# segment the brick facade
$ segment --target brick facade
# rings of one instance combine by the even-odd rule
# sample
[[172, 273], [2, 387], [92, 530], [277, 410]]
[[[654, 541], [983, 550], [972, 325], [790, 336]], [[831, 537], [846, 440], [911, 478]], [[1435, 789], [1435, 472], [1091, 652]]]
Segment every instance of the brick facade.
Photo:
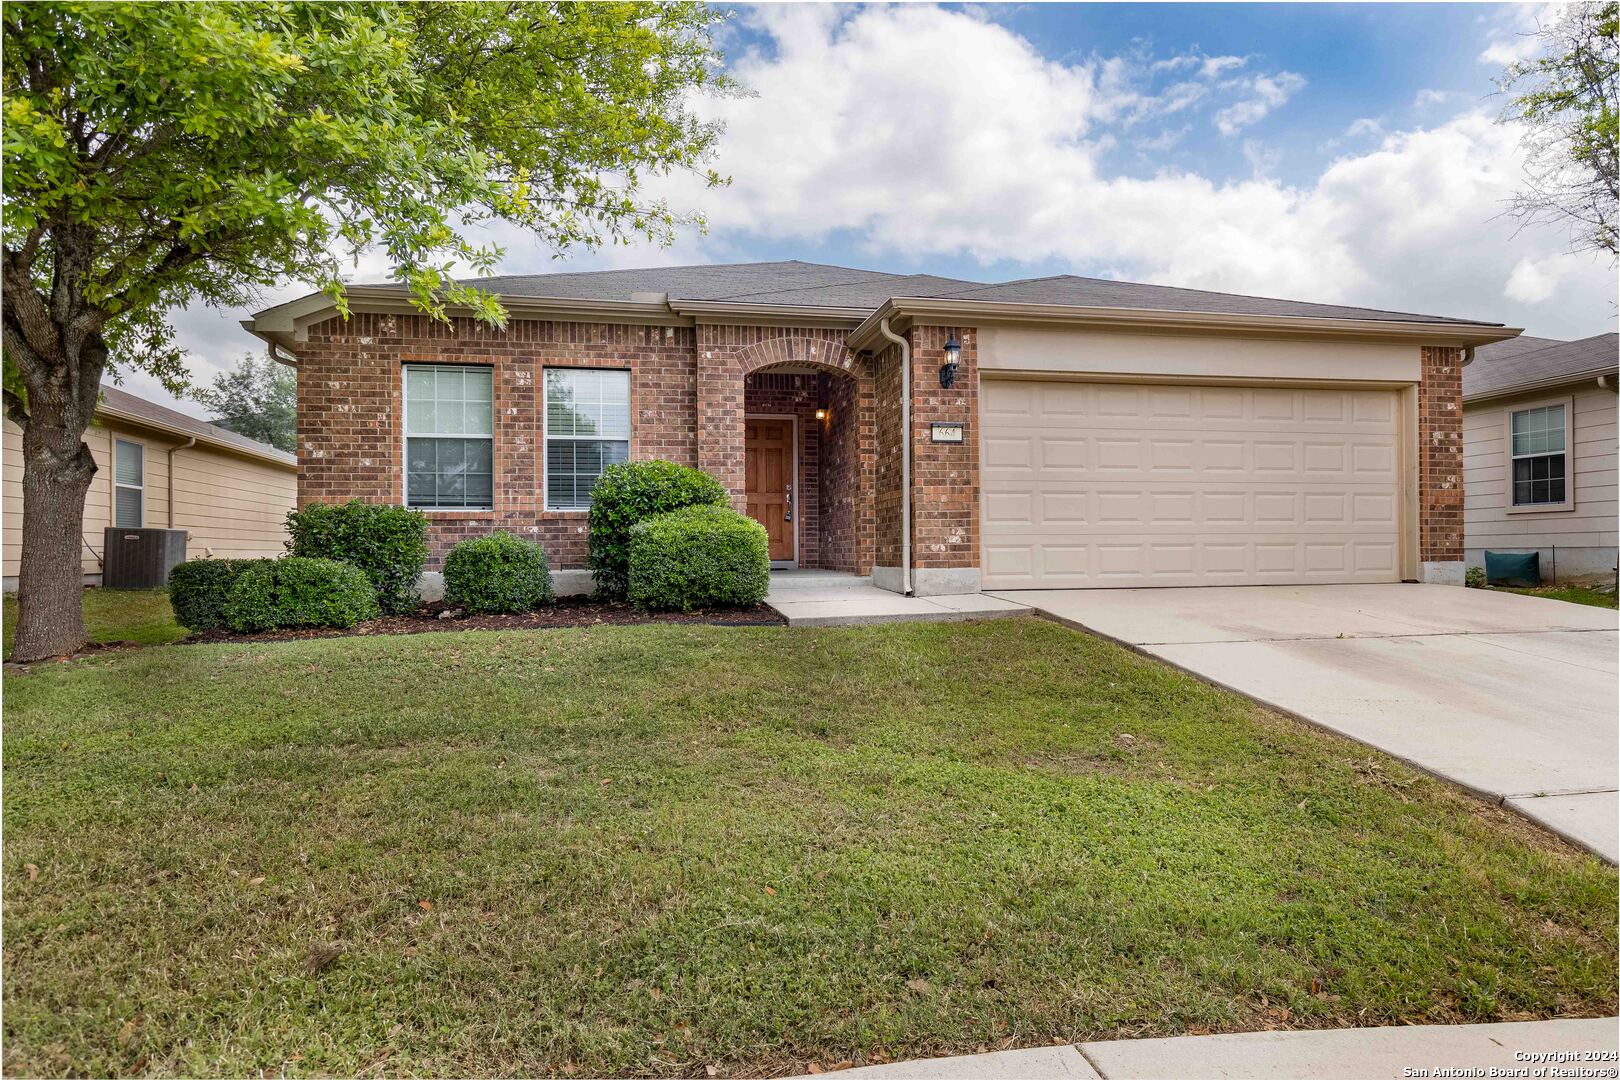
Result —
[[[494, 509], [429, 511], [430, 569], [437, 569], [448, 549], [460, 540], [502, 528], [541, 542], [557, 569], [585, 566], [587, 512], [546, 510], [543, 501], [543, 370], [563, 366], [622, 369], [631, 371], [632, 460], [658, 458], [707, 468], [724, 481], [740, 508], [743, 497], [742, 452], [746, 375], [783, 363], [824, 367], [832, 379], [857, 383], [850, 394], [854, 407], [831, 414], [834, 425], [846, 420], [858, 444], [848, 450], [840, 429], [836, 476], [869, 487], [870, 454], [861, 454], [859, 439], [871, 436], [870, 393], [859, 385], [859, 367], [836, 331], [746, 327], [687, 327], [514, 320], [503, 330], [460, 317], [444, 324], [420, 315], [357, 313], [346, 321], [335, 317], [310, 328], [299, 349], [298, 408], [299, 504], [357, 499], [391, 503], [403, 502], [403, 364], [415, 363], [486, 365], [494, 368]], [[866, 571], [870, 566], [870, 527], [853, 509], [860, 496], [842, 495], [833, 519], [849, 536], [829, 536], [821, 522], [820, 432], [814, 419], [815, 397], [782, 390], [782, 377], [765, 375], [755, 393], [794, 398], [793, 410], [809, 414], [800, 437], [810, 448], [811, 533], [800, 535], [804, 563]], [[711, 360], [699, 364], [698, 336], [703, 335]], [[836, 563], [823, 560], [822, 549], [833, 551]]]
[[[584, 566], [587, 513], [547, 510], [543, 502], [543, 371], [556, 366], [626, 369], [631, 373], [632, 459], [661, 458], [702, 468], [719, 477], [743, 507], [745, 413], [793, 414], [799, 420], [800, 454], [797, 505], [800, 565], [865, 573], [901, 565], [901, 379], [912, 379], [912, 559], [917, 569], [972, 572], [978, 567], [980, 527], [977, 328], [916, 325], [906, 331], [913, 353], [912, 371], [901, 373], [897, 346], [857, 356], [844, 346], [845, 329], [701, 324], [695, 327], [514, 320], [503, 330], [460, 318], [444, 324], [419, 315], [360, 313], [345, 321], [335, 317], [312, 327], [298, 349], [299, 505], [357, 498], [394, 504], [403, 501], [402, 364], [480, 364], [494, 368], [496, 487], [492, 511], [430, 511], [430, 568], [437, 568], [451, 544], [501, 528], [540, 541], [558, 569]], [[1419, 550], [1422, 563], [1459, 563], [1463, 556], [1460, 349], [1423, 347], [1418, 395]], [[939, 387], [944, 341], [953, 333], [963, 345], [956, 386]], [[929, 426], [938, 420], [966, 425], [962, 444], [932, 443]]]
[[1462, 374], [1461, 349], [1425, 347], [1421, 348], [1421, 380], [1418, 391], [1419, 488], [1419, 558], [1422, 563], [1461, 562], [1464, 558], [1464, 511], [1461, 382]]

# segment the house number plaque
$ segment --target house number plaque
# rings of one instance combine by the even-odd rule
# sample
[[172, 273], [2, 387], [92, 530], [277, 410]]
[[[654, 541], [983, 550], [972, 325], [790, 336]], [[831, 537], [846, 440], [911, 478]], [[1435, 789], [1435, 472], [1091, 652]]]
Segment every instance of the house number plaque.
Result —
[[931, 441], [935, 443], [962, 443], [964, 439], [964, 425], [960, 423], [944, 423], [936, 422], [931, 424]]

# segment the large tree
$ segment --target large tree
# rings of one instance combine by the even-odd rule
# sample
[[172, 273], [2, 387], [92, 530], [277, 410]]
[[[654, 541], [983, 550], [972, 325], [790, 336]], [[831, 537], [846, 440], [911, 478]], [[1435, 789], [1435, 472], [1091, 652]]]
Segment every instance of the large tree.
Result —
[[1523, 125], [1526, 156], [1524, 184], [1511, 200], [1509, 213], [1525, 224], [1559, 225], [1569, 229], [1572, 250], [1608, 252], [1612, 260], [1620, 251], [1620, 81], [1620, 1], [1567, 4], [1536, 30], [1537, 56], [1510, 65], [1499, 85], [1510, 96], [1502, 120]]
[[296, 378], [292, 369], [269, 358], [248, 353], [231, 371], [219, 374], [210, 387], [195, 387], [190, 395], [209, 410], [211, 421], [229, 430], [291, 453], [295, 450], [296, 424]]
[[442, 319], [451, 305], [497, 325], [505, 318], [495, 296], [451, 279], [453, 268], [491, 269], [501, 252], [474, 234], [493, 221], [515, 223], [555, 249], [642, 236], [667, 243], [678, 227], [698, 220], [644, 197], [643, 178], [683, 169], [703, 174], [719, 131], [692, 112], [693, 93], [728, 90], [711, 35], [717, 15], [696, 3], [108, 3], [39, 1], [4, 6], [3, 346], [6, 414], [23, 429], [24, 519], [15, 659], [26, 661], [70, 653], [83, 646], [78, 551], [85, 496], [96, 466], [83, 440], [108, 366], [142, 368], [180, 389], [184, 370], [164, 313], [180, 304], [242, 307], [273, 283], [296, 279], [327, 291], [342, 308], [341, 270], [352, 256], [373, 245], [385, 252], [420, 309]]

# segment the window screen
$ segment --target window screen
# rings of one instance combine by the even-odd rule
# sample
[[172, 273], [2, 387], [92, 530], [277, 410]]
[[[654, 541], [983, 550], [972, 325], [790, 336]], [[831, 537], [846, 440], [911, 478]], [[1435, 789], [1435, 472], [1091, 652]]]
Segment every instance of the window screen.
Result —
[[608, 465], [628, 460], [631, 434], [629, 371], [618, 370], [550, 368], [545, 370], [545, 456], [546, 502], [549, 509], [588, 509], [591, 488]]
[[1514, 506], [1558, 504], [1567, 501], [1566, 450], [1566, 423], [1565, 406], [1560, 404], [1515, 411], [1511, 418], [1512, 500]]
[[115, 439], [113, 468], [114, 476], [114, 493], [113, 524], [115, 528], [141, 528], [144, 524], [144, 445]]
[[409, 365], [405, 366], [406, 505], [431, 509], [489, 509], [493, 507], [493, 373], [490, 367], [455, 365]]

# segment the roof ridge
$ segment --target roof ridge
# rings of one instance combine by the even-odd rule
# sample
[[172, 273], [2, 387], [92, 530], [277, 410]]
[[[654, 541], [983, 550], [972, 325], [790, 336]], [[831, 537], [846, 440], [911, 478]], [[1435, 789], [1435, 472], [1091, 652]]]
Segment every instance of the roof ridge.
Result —
[[[775, 289], [732, 294], [714, 299], [739, 299], [752, 296], [769, 296], [787, 292], [810, 292], [825, 289], [836, 288], [859, 283], [855, 281], [840, 281], [811, 286], [792, 286]], [[931, 277], [943, 280], [962, 281], [966, 279], [948, 279], [941, 275], [925, 274], [893, 274], [877, 271], [867, 272], [891, 279], [908, 279], [918, 277]], [[983, 283], [973, 284], [975, 288], [988, 287]]]
[[1410, 318], [1428, 321], [1439, 320], [1477, 325], [1502, 325], [1475, 319], [1466, 319], [1386, 308], [1367, 307], [1356, 303], [1302, 300], [1285, 297], [1232, 292], [1150, 282], [1129, 281], [1124, 279], [1094, 277], [1065, 273], [996, 283], [995, 287], [1033, 282], [1065, 279], [1083, 282], [1093, 282], [1112, 285], [1121, 285], [1158, 290], [1226, 297], [1247, 300], [1260, 300], [1273, 303], [1302, 305], [1312, 307], [1331, 307], [1357, 309], [1364, 311], [1406, 316]]

